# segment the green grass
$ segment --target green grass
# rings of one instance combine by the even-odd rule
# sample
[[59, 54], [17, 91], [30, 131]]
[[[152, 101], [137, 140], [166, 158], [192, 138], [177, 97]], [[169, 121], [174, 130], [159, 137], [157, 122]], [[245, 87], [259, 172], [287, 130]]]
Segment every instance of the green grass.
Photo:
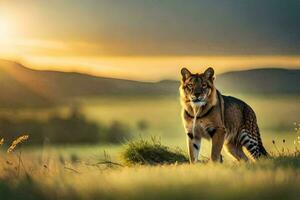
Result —
[[[176, 163], [172, 165], [165, 165], [165, 161], [181, 159], [183, 155], [176, 157], [169, 148], [155, 141], [138, 140], [124, 147], [126, 151], [140, 150], [145, 149], [144, 158], [151, 160], [147, 163], [141, 163], [133, 159], [136, 164], [128, 166], [120, 160], [111, 162], [109, 155], [101, 162], [82, 160], [73, 163], [67, 160], [63, 162], [56, 157], [58, 155], [47, 156], [41, 160], [32, 155], [28, 155], [25, 150], [20, 158], [18, 151], [13, 154], [0, 154], [0, 196], [4, 199], [28, 199], [32, 200], [57, 199], [75, 200], [80, 199], [169, 199], [282, 199], [298, 199], [300, 183], [300, 152], [296, 150], [292, 152], [279, 152], [271, 159], [245, 163], [227, 162], [223, 164], [201, 163], [193, 165]], [[163, 155], [159, 161], [155, 160], [155, 166], [151, 165], [153, 153], [159, 156]], [[164, 164], [158, 166], [158, 162]], [[170, 158], [167, 156], [175, 156]]]
[[182, 163], [186, 163], [188, 162], [188, 158], [186, 154], [184, 154], [182, 150], [178, 148], [174, 149], [172, 149], [164, 145], [162, 145], [160, 140], [156, 138], [152, 138], [151, 141], [146, 141], [148, 140], [141, 139], [134, 141], [129, 142], [126, 146], [125, 149], [122, 154], [122, 157], [126, 164], [133, 165], [160, 165], [169, 164]]

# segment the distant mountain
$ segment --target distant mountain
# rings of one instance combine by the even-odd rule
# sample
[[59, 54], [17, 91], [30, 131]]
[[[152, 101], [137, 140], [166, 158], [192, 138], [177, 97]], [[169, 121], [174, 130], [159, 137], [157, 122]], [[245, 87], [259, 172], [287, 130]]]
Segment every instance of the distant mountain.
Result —
[[0, 60], [0, 106], [36, 106], [49, 104], [76, 97], [89, 96], [114, 95], [158, 95], [174, 93], [175, 94], [178, 90], [170, 92], [174, 85], [179, 83], [173, 82], [166, 82], [154, 83], [142, 82], [93, 76], [84, 74], [69, 72], [47, 71], [32, 70], [18, 63], [9, 61]]
[[[179, 81], [166, 80], [155, 83], [142, 82], [93, 76], [84, 74], [76, 73], [52, 71], [43, 71], [33, 70], [15, 62], [0, 60], [0, 107], [33, 106], [46, 105], [66, 100], [71, 98], [87, 96], [94, 96], [115, 95], [119, 96], [126, 95], [174, 95], [178, 94]], [[272, 69], [257, 69], [245, 71], [229, 72], [224, 74], [218, 75], [216, 81], [218, 88], [223, 92], [229, 93], [232, 92], [258, 94], [264, 93], [273, 94], [300, 94], [300, 89], [298, 85], [300, 81], [300, 70]]]
[[260, 69], [257, 69], [241, 71], [237, 71], [229, 72], [219, 75], [216, 79], [216, 83], [219, 89], [223, 91], [236, 93], [259, 94], [300, 94], [300, 70], [295, 70], [276, 68], [264, 68]]

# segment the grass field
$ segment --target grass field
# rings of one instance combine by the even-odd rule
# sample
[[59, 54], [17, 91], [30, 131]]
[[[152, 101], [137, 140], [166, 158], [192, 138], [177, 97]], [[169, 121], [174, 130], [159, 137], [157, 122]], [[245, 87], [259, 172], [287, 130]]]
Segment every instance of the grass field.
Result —
[[104, 164], [95, 160], [93, 162], [83, 161], [73, 162], [66, 160], [62, 160], [54, 156], [43, 161], [36, 159], [32, 155], [23, 153], [21, 165], [19, 165], [19, 155], [17, 150], [15, 154], [1, 154], [0, 177], [0, 193], [1, 199], [29, 199], [33, 200], [52, 199], [149, 199], [276, 199], [299, 199], [300, 175], [300, 158], [299, 153], [295, 156], [280, 156], [270, 160], [264, 160], [254, 163], [247, 163], [225, 162], [224, 164], [200, 163], [195, 165], [183, 164], [179, 164], [156, 166], [122, 166], [111, 164]]
[[[300, 156], [290, 156], [278, 157], [272, 160], [263, 160], [256, 163], [237, 163], [225, 156], [225, 163], [221, 165], [205, 164], [190, 165], [186, 164], [179, 165], [149, 166], [123, 166], [103, 164], [103, 159], [123, 164], [120, 154], [124, 149], [124, 145], [115, 145], [103, 144], [96, 146], [55, 146], [47, 145], [40, 148], [34, 147], [22, 148], [21, 161], [19, 148], [13, 154], [0, 153], [0, 197], [6, 199], [141, 199], [298, 199], [300, 194]], [[114, 120], [119, 120], [130, 125], [136, 137], [149, 138], [153, 136], [160, 137], [163, 144], [173, 147], [180, 147], [185, 151], [186, 144], [180, 117], [180, 108], [178, 97], [125, 97], [119, 98], [108, 97], [104, 98], [79, 99], [82, 111], [90, 120], [102, 123], [109, 123]], [[253, 97], [245, 96], [239, 96], [253, 107], [257, 114], [263, 140], [268, 151], [277, 155], [284, 150], [284, 154], [290, 154], [300, 147], [298, 136], [300, 136], [298, 129], [300, 117], [300, 98], [296, 96], [274, 96], [270, 97], [258, 96]], [[0, 112], [5, 115], [13, 115], [23, 118], [37, 117], [44, 120], [52, 113], [59, 113], [63, 115], [68, 112], [68, 107], [62, 106], [57, 108], [45, 109], [27, 109], [12, 112], [3, 108]], [[149, 128], [139, 132], [135, 125], [141, 120], [148, 122]], [[210, 153], [210, 144], [206, 141], [200, 155], [207, 158]], [[275, 139], [275, 146], [271, 141]]]

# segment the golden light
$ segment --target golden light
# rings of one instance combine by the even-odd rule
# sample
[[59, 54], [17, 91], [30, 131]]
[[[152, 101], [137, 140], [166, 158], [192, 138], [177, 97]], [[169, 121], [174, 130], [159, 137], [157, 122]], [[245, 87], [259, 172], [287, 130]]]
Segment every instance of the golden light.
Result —
[[11, 38], [12, 30], [11, 26], [9, 22], [3, 18], [0, 18], [0, 41], [1, 43], [5, 43], [9, 41]]

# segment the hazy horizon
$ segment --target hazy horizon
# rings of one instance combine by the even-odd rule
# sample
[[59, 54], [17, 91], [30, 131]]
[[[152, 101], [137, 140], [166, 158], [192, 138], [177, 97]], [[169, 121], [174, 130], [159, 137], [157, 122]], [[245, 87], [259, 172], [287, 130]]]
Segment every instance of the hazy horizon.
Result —
[[50, 2], [42, 0], [38, 1], [34, 0], [22, 1], [18, 0], [0, 1], [0, 58], [19, 61], [34, 69], [40, 69], [66, 71], [73, 71], [101, 76], [139, 80], [153, 81], [163, 79], [175, 79], [179, 76], [178, 72], [182, 66], [189, 67], [193, 70], [200, 71], [209, 66], [214, 67], [217, 73], [236, 70], [266, 67], [300, 68], [300, 30], [298, 23], [300, 19], [299, 2], [292, 0], [282, 2], [277, 0], [237, 2], [233, 0], [213, 2], [208, 0], [200, 1], [167, 0], [159, 1], [118, 0], [114, 1], [104, 0], [88, 0], [83, 3], [79, 0], [67, 1], [54, 0]]
[[[92, 58], [88, 59], [88, 64], [84, 62], [87, 60], [80, 58], [74, 58], [73, 62], [67, 62], [66, 65], [61, 65], [65, 62], [60, 61], [61, 58], [53, 62], [48, 60], [40, 62], [33, 60], [29, 62], [23, 59], [20, 60], [11, 58], [0, 57], [0, 60], [10, 61], [19, 63], [30, 69], [69, 72], [76, 72], [95, 76], [113, 78], [144, 81], [178, 80], [180, 77], [180, 71], [181, 67], [186, 67], [195, 73], [200, 73], [210, 66], [214, 68], [217, 75], [227, 72], [236, 71], [255, 69], [268, 68], [300, 69], [300, 57], [284, 57], [280, 56], [276, 57], [256, 57], [258, 56], [250, 58], [246, 57], [197, 57], [149, 57], [147, 58], [143, 57], [127, 58], [129, 57], [106, 58], [98, 59], [100, 58]], [[136, 63], [140, 63], [144, 68], [134, 66]], [[105, 65], [105, 63], [110, 63], [110, 66], [104, 67], [99, 67]], [[125, 59], [125, 66], [122, 67], [122, 63]], [[174, 63], [185, 63], [181, 65], [177, 65]], [[211, 65], [205, 64], [204, 63], [210, 63], [214, 63]], [[232, 67], [227, 68], [228, 64]], [[154, 66], [156, 67], [150, 67], [150, 65]], [[219, 67], [215, 67], [216, 64]]]

